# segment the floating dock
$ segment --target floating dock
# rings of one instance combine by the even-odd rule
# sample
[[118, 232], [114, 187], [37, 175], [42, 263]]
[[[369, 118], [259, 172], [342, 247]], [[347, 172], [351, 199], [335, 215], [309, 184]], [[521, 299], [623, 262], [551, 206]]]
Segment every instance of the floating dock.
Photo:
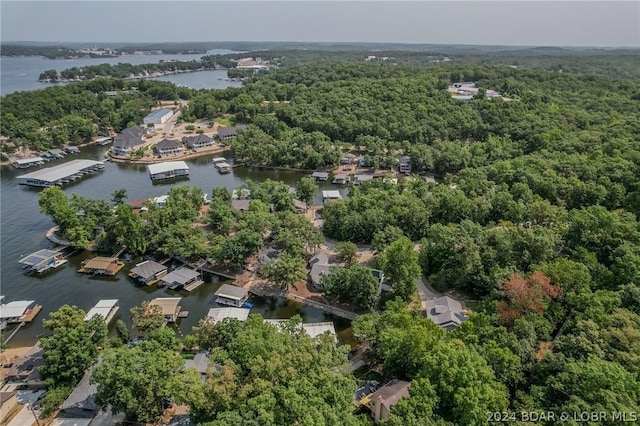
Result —
[[99, 300], [97, 304], [92, 308], [88, 312], [85, 317], [85, 322], [92, 320], [95, 316], [99, 316], [103, 319], [106, 324], [109, 324], [116, 314], [119, 308], [117, 299], [108, 299], [104, 300]]
[[151, 181], [178, 178], [189, 178], [189, 168], [184, 161], [173, 161], [171, 162], [166, 162], [148, 165], [147, 167]]
[[102, 171], [105, 167], [103, 162], [91, 160], [74, 160], [57, 166], [46, 168], [17, 177], [19, 184], [38, 187], [49, 187], [62, 185], [78, 179], [83, 176], [98, 171]]

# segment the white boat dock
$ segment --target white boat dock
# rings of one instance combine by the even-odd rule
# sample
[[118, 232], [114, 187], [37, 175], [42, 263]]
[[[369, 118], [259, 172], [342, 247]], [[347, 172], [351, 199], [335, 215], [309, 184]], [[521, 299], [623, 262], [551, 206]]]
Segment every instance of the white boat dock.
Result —
[[148, 165], [147, 167], [151, 181], [166, 179], [189, 177], [189, 168], [184, 161], [172, 161], [170, 162], [166, 162]]
[[43, 249], [26, 256], [19, 260], [19, 262], [27, 272], [43, 273], [56, 268], [65, 264], [68, 261], [63, 257], [59, 251]]
[[227, 318], [231, 318], [236, 319], [241, 322], [246, 321], [250, 312], [250, 309], [245, 308], [226, 307], [222, 308], [211, 308], [207, 315], [207, 320], [213, 324], [215, 324]]
[[105, 166], [103, 162], [83, 159], [81, 160], [74, 160], [55, 166], [46, 168], [33, 172], [18, 176], [19, 184], [40, 187], [50, 187], [67, 183], [84, 175], [103, 170]]
[[116, 314], [119, 308], [117, 299], [106, 299], [104, 300], [99, 300], [97, 304], [92, 308], [88, 312], [85, 317], [86, 323], [95, 317], [100, 315], [106, 324], [109, 324]]
[[23, 159], [19, 159], [15, 160], [12, 164], [17, 168], [26, 168], [44, 165], [45, 159], [39, 156], [35, 157], [27, 158]]
[[213, 295], [218, 296], [215, 302], [220, 304], [227, 305], [235, 307], [240, 307], [245, 306], [247, 300], [249, 295], [249, 291], [241, 287], [236, 286], [227, 284], [223, 284]]

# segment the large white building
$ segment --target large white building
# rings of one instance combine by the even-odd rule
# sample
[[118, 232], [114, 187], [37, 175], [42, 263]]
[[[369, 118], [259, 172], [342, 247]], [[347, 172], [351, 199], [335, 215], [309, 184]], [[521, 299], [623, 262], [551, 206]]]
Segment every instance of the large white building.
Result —
[[144, 124], [163, 124], [169, 120], [173, 114], [173, 109], [164, 108], [162, 109], [156, 110], [145, 116], [143, 120]]

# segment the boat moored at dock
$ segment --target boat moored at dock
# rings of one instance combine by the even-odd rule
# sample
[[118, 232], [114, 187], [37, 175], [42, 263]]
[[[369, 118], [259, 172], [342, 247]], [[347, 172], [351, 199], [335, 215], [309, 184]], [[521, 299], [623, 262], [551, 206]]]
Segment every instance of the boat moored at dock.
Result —
[[18, 262], [23, 265], [24, 273], [36, 273], [38, 274], [47, 272], [55, 269], [67, 263], [67, 259], [65, 259], [59, 251], [43, 249], [25, 256]]
[[17, 177], [19, 184], [38, 187], [50, 187], [64, 184], [69, 182], [72, 176], [82, 175], [96, 171], [100, 171], [104, 169], [104, 163], [100, 161], [82, 159], [80, 160], [74, 160], [66, 163], [32, 172]]
[[249, 294], [249, 290], [233, 285], [223, 284], [213, 295], [218, 296], [215, 301], [216, 303], [235, 307], [239, 307], [250, 308], [254, 306], [247, 301]]

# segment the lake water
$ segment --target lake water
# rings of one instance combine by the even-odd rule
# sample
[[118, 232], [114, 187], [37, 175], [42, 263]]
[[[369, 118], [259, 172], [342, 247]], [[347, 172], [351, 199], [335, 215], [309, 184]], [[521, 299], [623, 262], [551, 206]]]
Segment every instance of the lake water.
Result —
[[[0, 195], [2, 214], [0, 234], [1, 252], [0, 288], [6, 302], [17, 300], [33, 300], [44, 307], [34, 322], [22, 328], [9, 343], [14, 346], [34, 343], [38, 335], [43, 332], [42, 321], [51, 312], [66, 304], [74, 304], [87, 311], [100, 299], [118, 299], [120, 307], [117, 317], [130, 324], [130, 308], [139, 304], [142, 300], [176, 295], [184, 297], [181, 304], [183, 309], [189, 311], [189, 317], [179, 320], [178, 333], [187, 334], [214, 304], [213, 294], [220, 284], [215, 276], [204, 275], [206, 283], [191, 293], [170, 291], [164, 288], [137, 286], [126, 275], [139, 259], [134, 259], [115, 278], [96, 277], [76, 272], [81, 262], [92, 254], [84, 252], [70, 258], [69, 263], [43, 277], [24, 276], [18, 261], [23, 255], [52, 246], [43, 236], [53, 224], [49, 217], [39, 212], [38, 201], [39, 189], [18, 185], [15, 178], [34, 169], [19, 170], [9, 166], [2, 166]], [[75, 193], [85, 197], [109, 199], [114, 189], [123, 188], [127, 190], [129, 200], [140, 200], [166, 194], [172, 185], [188, 185], [200, 187], [210, 195], [213, 187], [236, 188], [248, 179], [259, 181], [269, 178], [293, 185], [302, 175], [292, 172], [235, 168], [230, 174], [220, 175], [212, 165], [210, 156], [186, 160], [190, 168], [190, 180], [161, 184], [150, 182], [145, 166], [107, 163], [104, 171], [62, 187], [68, 195]], [[251, 302], [255, 304], [251, 312], [258, 312], [269, 318], [287, 318], [299, 313], [307, 321], [334, 321], [340, 340], [346, 343], [352, 341], [349, 322], [318, 310], [282, 299], [252, 297]], [[50, 166], [74, 159], [83, 158], [101, 160], [109, 147], [90, 146], [85, 148], [78, 154], [66, 156], [64, 160], [46, 163]], [[329, 183], [322, 183], [320, 190], [335, 187]], [[318, 192], [314, 204], [321, 204], [321, 197]]]
[[[149, 63], [157, 63], [162, 60], [167, 61], [173, 60], [182, 61], [199, 60], [203, 55], [185, 54], [187, 55], [133, 55], [111, 58], [50, 59], [39, 57], [0, 57], [0, 95], [4, 95], [18, 91], [36, 90], [52, 86], [52, 84], [39, 82], [38, 77], [43, 71], [54, 69], [60, 72], [65, 69], [107, 63], [114, 65], [120, 63], [130, 63], [135, 65]], [[220, 80], [217, 78], [227, 76], [225, 69], [164, 76], [157, 79], [197, 89], [222, 89], [226, 87], [239, 87], [243, 83]], [[209, 50], [208, 55], [239, 53], [225, 49]]]
[[[94, 277], [76, 272], [81, 262], [92, 254], [83, 252], [69, 258], [69, 262], [61, 268], [41, 277], [23, 275], [18, 260], [24, 255], [52, 246], [43, 236], [53, 224], [49, 217], [39, 212], [38, 199], [39, 189], [18, 185], [15, 178], [34, 169], [19, 170], [9, 166], [1, 166], [0, 204], [1, 210], [0, 243], [0, 293], [5, 296], [4, 302], [19, 300], [33, 300], [44, 307], [33, 322], [24, 327], [11, 339], [10, 346], [31, 345], [43, 331], [42, 320], [64, 304], [76, 305], [87, 311], [100, 299], [118, 299], [120, 307], [117, 317], [130, 324], [129, 308], [139, 305], [142, 300], [178, 295], [184, 297], [181, 303], [183, 309], [189, 311], [189, 317], [179, 320], [177, 327], [179, 334], [186, 335], [213, 306], [213, 294], [220, 284], [217, 277], [205, 274], [206, 283], [191, 293], [170, 291], [163, 288], [137, 286], [126, 275], [139, 259], [134, 259], [115, 277]], [[85, 197], [109, 199], [114, 189], [123, 188], [127, 190], [129, 200], [139, 200], [166, 194], [172, 185], [188, 185], [200, 187], [210, 195], [213, 187], [225, 187], [231, 190], [239, 186], [248, 179], [259, 181], [266, 179], [281, 180], [293, 186], [302, 174], [283, 171], [268, 171], [237, 168], [227, 175], [219, 175], [211, 164], [212, 155], [186, 161], [190, 167], [190, 180], [174, 183], [152, 184], [145, 166], [107, 163], [104, 171], [67, 185], [62, 189], [69, 195], [75, 193]], [[174, 59], [179, 60], [199, 59], [202, 55], [154, 55], [98, 59], [52, 60], [32, 57], [1, 59], [0, 87], [2, 95], [16, 91], [35, 90], [50, 86], [37, 81], [39, 74], [48, 69], [62, 70], [70, 67], [108, 63], [128, 62], [138, 64]], [[250, 301], [255, 304], [252, 312], [262, 313], [266, 318], [288, 318], [298, 313], [307, 321], [334, 321], [340, 342], [352, 343], [350, 322], [318, 310], [279, 298], [254, 298]], [[170, 75], [159, 79], [198, 89], [223, 88], [242, 84], [218, 79], [226, 77], [226, 70]], [[83, 148], [80, 153], [45, 165], [50, 166], [79, 158], [102, 160], [109, 147], [91, 146]], [[331, 188], [330, 183], [322, 183], [320, 190]], [[232, 51], [218, 50], [210, 53], [226, 54]], [[315, 200], [316, 205], [321, 203], [320, 191]]]

